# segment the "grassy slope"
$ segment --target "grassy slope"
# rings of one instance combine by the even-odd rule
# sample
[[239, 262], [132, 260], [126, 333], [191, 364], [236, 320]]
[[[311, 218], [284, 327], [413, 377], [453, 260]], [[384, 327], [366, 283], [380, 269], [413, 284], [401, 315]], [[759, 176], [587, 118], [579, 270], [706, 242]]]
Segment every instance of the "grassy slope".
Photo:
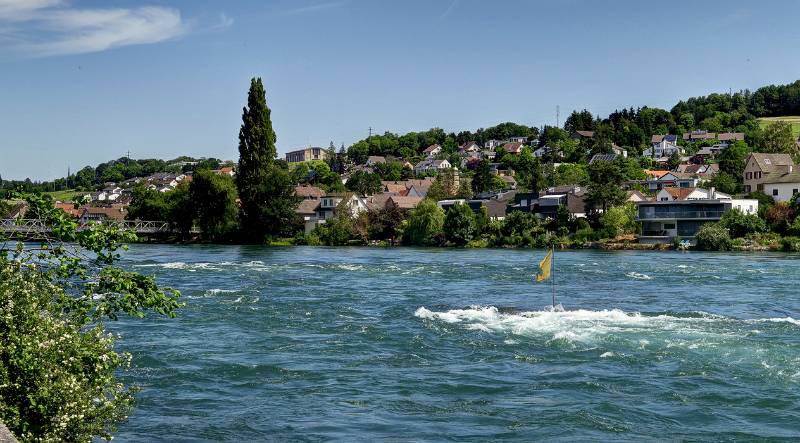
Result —
[[800, 116], [783, 116], [781, 117], [766, 117], [758, 119], [762, 127], [766, 125], [771, 122], [778, 121], [785, 121], [791, 124], [794, 137], [796, 138], [800, 136]]
[[53, 200], [60, 201], [73, 201], [74, 198], [86, 194], [85, 192], [81, 192], [73, 190], [65, 190], [67, 191], [62, 191], [48, 192], [44, 193], [52, 196]]

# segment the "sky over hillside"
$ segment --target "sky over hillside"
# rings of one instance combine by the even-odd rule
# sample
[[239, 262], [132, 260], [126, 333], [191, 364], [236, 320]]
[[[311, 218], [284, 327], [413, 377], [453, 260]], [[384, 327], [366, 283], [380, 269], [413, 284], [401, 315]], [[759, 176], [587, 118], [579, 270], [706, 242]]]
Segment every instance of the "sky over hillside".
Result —
[[586, 108], [603, 116], [619, 107], [650, 105], [669, 109], [677, 100], [696, 95], [795, 81], [800, 75], [800, 33], [796, 32], [800, 5], [793, 1], [769, 1], [756, 4], [747, 1], [661, 2], [569, 0], [532, 1], [426, 0], [422, 1], [294, 0], [218, 2], [209, 0], [132, 2], [128, 1], [0, 0], [0, 175], [9, 179], [49, 179], [120, 156], [171, 158], [182, 154], [237, 159], [237, 131], [251, 76], [263, 77], [281, 153], [306, 145], [349, 144], [365, 136], [370, 126], [376, 131], [405, 132], [439, 126], [448, 131], [475, 129], [510, 120], [531, 125], [554, 124], [557, 104], [563, 117], [572, 109]]

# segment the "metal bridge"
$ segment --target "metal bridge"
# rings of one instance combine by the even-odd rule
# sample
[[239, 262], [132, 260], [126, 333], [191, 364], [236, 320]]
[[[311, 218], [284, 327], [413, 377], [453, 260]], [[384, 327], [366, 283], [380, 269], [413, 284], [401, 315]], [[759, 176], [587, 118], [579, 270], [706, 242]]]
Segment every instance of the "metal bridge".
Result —
[[[0, 233], [27, 234], [38, 234], [49, 233], [53, 229], [40, 219], [0, 219]], [[101, 223], [110, 224], [126, 230], [131, 230], [139, 234], [165, 234], [180, 233], [181, 231], [174, 229], [168, 222], [162, 221], [105, 221]], [[79, 223], [78, 230], [88, 229], [93, 225], [102, 222], [90, 222], [86, 223]], [[194, 227], [189, 231], [196, 234], [200, 231]]]

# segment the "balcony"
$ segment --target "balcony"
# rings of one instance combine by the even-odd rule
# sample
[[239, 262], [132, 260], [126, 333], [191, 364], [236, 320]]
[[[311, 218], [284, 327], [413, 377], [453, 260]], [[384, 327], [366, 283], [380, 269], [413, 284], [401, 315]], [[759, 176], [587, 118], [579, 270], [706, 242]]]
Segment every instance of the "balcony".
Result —
[[725, 211], [670, 211], [668, 212], [640, 212], [638, 218], [640, 220], [680, 219], [720, 219]]

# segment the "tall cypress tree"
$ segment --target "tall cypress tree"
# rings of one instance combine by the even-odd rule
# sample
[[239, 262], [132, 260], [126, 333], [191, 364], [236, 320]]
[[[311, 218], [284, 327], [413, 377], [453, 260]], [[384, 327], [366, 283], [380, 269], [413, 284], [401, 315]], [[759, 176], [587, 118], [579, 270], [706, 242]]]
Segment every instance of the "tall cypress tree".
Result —
[[267, 166], [271, 165], [276, 155], [276, 136], [271, 124], [270, 115], [271, 111], [267, 106], [264, 87], [260, 78], [253, 78], [249, 89], [247, 106], [243, 108], [242, 123], [239, 134], [239, 152], [240, 156], [237, 170], [236, 181], [243, 207], [249, 207], [252, 202], [245, 191], [263, 181], [267, 171]]
[[240, 157], [236, 177], [236, 183], [241, 203], [240, 221], [245, 241], [262, 242], [266, 236], [283, 235], [291, 235], [296, 216], [294, 212], [298, 200], [294, 195], [294, 189], [287, 171], [275, 164], [276, 150], [276, 136], [270, 120], [270, 110], [267, 106], [264, 87], [260, 78], [253, 78], [249, 89], [247, 106], [243, 109], [242, 124], [239, 134], [239, 149]]

